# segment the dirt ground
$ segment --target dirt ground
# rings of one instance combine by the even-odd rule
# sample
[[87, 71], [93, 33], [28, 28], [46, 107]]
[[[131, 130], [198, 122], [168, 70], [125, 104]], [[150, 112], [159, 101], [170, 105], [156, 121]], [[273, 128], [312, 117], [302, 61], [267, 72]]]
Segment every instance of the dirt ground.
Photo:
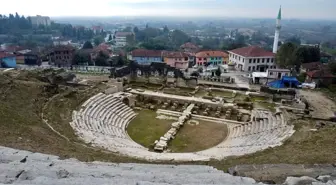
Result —
[[300, 90], [300, 95], [304, 96], [308, 101], [310, 105], [313, 110], [313, 112], [311, 113], [313, 117], [324, 118], [329, 118], [334, 116], [334, 112], [336, 112], [336, 106], [335, 102], [328, 98], [321, 92], [317, 91], [305, 90]]

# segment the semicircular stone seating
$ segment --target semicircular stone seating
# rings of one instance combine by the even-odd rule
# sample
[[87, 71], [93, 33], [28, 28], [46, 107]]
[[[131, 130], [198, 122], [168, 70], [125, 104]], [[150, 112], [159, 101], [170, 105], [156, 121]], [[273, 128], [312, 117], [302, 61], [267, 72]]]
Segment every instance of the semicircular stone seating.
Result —
[[226, 139], [216, 146], [206, 150], [192, 153], [159, 153], [153, 152], [133, 141], [127, 134], [126, 129], [129, 123], [136, 115], [133, 110], [121, 101], [122, 97], [116, 94], [107, 95], [100, 93], [87, 100], [81, 107], [79, 111], [73, 111], [72, 120], [70, 124], [75, 131], [77, 135], [87, 143], [97, 147], [100, 147], [127, 156], [141, 159], [163, 161], [171, 160], [180, 161], [207, 161], [211, 159], [222, 159], [229, 156], [238, 156], [256, 152], [267, 148], [281, 145], [283, 140], [289, 137], [294, 133], [293, 126], [288, 125], [285, 117], [281, 111], [275, 114], [262, 110], [256, 110], [252, 111], [251, 122], [238, 125], [228, 124], [228, 135]]

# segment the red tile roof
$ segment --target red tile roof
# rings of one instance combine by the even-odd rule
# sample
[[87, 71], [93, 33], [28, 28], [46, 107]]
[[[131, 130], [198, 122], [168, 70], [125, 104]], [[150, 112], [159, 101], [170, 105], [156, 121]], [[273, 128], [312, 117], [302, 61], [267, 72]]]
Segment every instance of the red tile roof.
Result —
[[162, 55], [162, 51], [160, 50], [154, 50], [140, 49], [136, 49], [137, 50], [133, 50], [131, 53], [132, 56], [135, 57], [161, 57]]
[[196, 53], [196, 55], [197, 59], [199, 56], [199, 58], [214, 57], [228, 57], [228, 54], [226, 52], [222, 51], [203, 51]]
[[308, 70], [315, 70], [319, 69], [324, 65], [320, 62], [311, 62], [309, 63], [304, 63], [302, 64], [302, 68]]
[[169, 58], [185, 58], [190, 56], [186, 53], [182, 52], [164, 52], [164, 57]]
[[271, 52], [261, 48], [257, 46], [247, 46], [249, 47], [245, 47], [236, 49], [229, 51], [229, 52], [246, 57], [274, 57], [275, 55], [275, 54]]
[[313, 70], [315, 71], [311, 71], [307, 72], [307, 75], [311, 78], [332, 78], [336, 77], [327, 70]]
[[4, 52], [0, 52], [0, 58], [13, 57], [15, 57], [15, 55], [6, 53]]

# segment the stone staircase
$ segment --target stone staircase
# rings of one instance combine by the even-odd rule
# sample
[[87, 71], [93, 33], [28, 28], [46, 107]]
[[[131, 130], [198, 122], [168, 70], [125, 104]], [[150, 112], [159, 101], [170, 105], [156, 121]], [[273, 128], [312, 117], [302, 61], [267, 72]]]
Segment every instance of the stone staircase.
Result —
[[148, 151], [148, 149], [134, 142], [127, 134], [126, 129], [129, 123], [136, 115], [133, 110], [123, 103], [118, 94], [107, 95], [99, 93], [83, 103], [79, 111], [73, 111], [73, 120], [70, 124], [78, 136], [86, 142], [92, 145], [110, 150], [126, 156], [148, 160], [161, 161], [207, 161], [212, 158], [217, 159], [222, 159], [229, 156], [237, 156], [251, 153], [268, 148], [281, 145], [283, 140], [289, 137], [294, 133], [293, 126], [289, 126], [283, 113], [271, 114], [270, 112], [259, 110], [253, 111], [251, 122], [240, 124], [228, 124], [229, 132], [227, 138], [223, 142], [216, 146], [203, 151], [191, 153], [159, 153]]

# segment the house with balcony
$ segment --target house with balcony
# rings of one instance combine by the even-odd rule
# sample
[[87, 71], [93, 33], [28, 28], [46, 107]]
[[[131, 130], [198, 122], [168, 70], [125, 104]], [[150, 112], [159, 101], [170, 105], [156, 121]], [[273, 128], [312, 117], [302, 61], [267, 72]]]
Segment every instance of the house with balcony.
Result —
[[70, 66], [72, 63], [73, 57], [75, 53], [76, 49], [73, 47], [69, 45], [64, 46], [60, 45], [61, 46], [56, 46], [53, 48], [51, 50], [48, 55], [49, 55], [49, 59], [51, 64], [58, 66]]
[[181, 52], [164, 52], [164, 62], [172, 67], [175, 67], [177, 69], [187, 69], [189, 66], [189, 55], [187, 53]]
[[127, 45], [127, 37], [134, 37], [134, 34], [131, 32], [116, 32], [114, 36], [116, 38], [114, 39], [117, 47], [123, 47]]
[[128, 58], [140, 64], [149, 64], [153, 62], [163, 62], [163, 52], [159, 50], [154, 50], [140, 49], [136, 49], [131, 52]]
[[275, 61], [275, 54], [269, 51], [267, 51], [257, 46], [247, 46], [249, 47], [245, 47], [236, 49], [229, 51], [229, 62], [235, 65], [235, 68], [238, 70], [248, 72], [264, 72], [268, 70], [266, 69], [276, 69], [277, 67]]
[[215, 66], [225, 64], [229, 63], [228, 62], [229, 58], [227, 53], [223, 51], [201, 51], [197, 53], [196, 54], [196, 65], [201, 66], [203, 66], [207, 64], [210, 65]]

